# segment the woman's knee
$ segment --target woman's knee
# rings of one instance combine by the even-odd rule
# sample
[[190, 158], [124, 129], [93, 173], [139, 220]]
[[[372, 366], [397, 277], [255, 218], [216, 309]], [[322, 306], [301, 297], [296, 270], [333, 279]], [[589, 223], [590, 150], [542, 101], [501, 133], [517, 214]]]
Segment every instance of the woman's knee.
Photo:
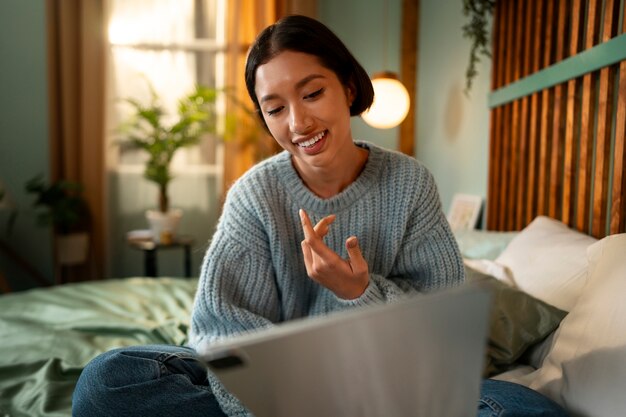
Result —
[[149, 415], [192, 416], [197, 414], [195, 409], [196, 405], [203, 416], [206, 410], [214, 410], [207, 415], [223, 415], [217, 402], [208, 385], [206, 369], [191, 349], [177, 346], [140, 346], [116, 349], [97, 356], [84, 369], [78, 380], [73, 398], [73, 416], [141, 415]]
[[88, 383], [92, 390], [99, 386], [109, 388], [118, 388], [139, 383], [158, 378], [160, 372], [158, 362], [151, 359], [140, 356], [135, 353], [132, 348], [119, 348], [104, 353], [98, 356], [88, 363], [81, 374], [79, 379], [79, 383]]
[[116, 349], [101, 354], [90, 361], [84, 368], [80, 375], [73, 393], [72, 406], [73, 416], [91, 416], [104, 415], [98, 411], [110, 401], [108, 397], [110, 387], [114, 387], [126, 384], [123, 380], [129, 374], [123, 370], [125, 360], [123, 352], [123, 349]]

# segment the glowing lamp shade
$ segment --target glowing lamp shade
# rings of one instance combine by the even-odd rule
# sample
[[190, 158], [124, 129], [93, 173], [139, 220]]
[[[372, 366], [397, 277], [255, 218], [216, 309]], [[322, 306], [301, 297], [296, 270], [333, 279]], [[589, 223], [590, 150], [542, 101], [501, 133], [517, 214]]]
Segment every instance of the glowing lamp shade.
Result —
[[365, 112], [361, 116], [366, 123], [373, 127], [383, 129], [391, 128], [396, 126], [402, 122], [408, 114], [410, 103], [409, 95], [404, 85], [400, 82], [395, 74], [390, 72], [384, 72], [379, 74], [375, 74], [372, 80], [375, 96], [372, 106]]

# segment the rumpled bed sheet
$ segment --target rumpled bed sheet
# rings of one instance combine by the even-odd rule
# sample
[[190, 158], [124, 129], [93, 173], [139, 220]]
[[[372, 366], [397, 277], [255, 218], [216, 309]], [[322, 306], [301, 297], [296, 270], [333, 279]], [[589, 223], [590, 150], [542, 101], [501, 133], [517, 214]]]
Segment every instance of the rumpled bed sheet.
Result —
[[170, 344], [181, 345], [185, 342], [197, 280], [178, 278], [136, 278], [69, 284], [0, 296], [0, 416], [71, 416], [71, 399], [75, 384], [84, 366], [98, 354], [117, 347], [150, 344]]

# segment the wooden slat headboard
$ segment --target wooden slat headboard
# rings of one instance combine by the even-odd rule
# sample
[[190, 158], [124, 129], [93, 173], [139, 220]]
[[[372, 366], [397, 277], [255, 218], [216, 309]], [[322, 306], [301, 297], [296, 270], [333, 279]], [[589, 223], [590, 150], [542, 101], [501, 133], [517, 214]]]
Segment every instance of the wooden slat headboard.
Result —
[[521, 230], [537, 215], [546, 215], [560, 220], [572, 227], [599, 238], [609, 234], [626, 232], [625, 138], [626, 130], [626, 32], [625, 0], [500, 0], [496, 2], [493, 38], [492, 91], [491, 95], [489, 177], [487, 205], [487, 228], [491, 230]]

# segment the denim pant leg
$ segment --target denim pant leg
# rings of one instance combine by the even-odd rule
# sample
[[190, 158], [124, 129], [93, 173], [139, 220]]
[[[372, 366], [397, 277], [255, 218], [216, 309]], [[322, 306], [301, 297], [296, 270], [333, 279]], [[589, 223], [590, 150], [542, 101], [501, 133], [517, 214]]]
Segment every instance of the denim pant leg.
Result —
[[92, 360], [81, 373], [74, 392], [72, 412], [74, 416], [186, 416], [225, 417], [208, 384], [207, 369], [198, 359], [194, 351], [186, 347], [163, 345], [150, 345], [119, 348], [105, 353]]
[[483, 381], [481, 388], [481, 396], [479, 400], [478, 417], [568, 417], [568, 413], [559, 405], [550, 399], [535, 391], [522, 385], [504, 381], [487, 379]]

